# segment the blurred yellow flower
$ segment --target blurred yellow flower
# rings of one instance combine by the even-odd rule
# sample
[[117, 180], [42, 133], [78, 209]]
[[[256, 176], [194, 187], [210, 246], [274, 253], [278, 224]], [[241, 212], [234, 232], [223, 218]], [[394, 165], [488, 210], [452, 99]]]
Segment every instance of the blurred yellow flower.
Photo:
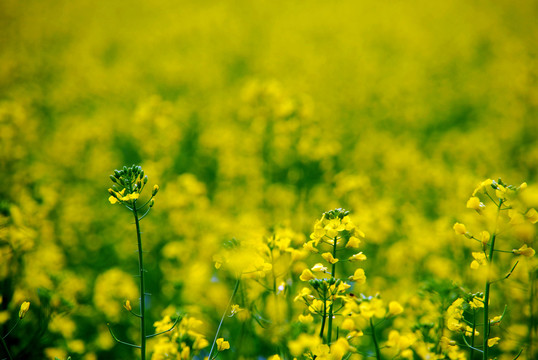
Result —
[[314, 319], [312, 315], [310, 314], [304, 315], [300, 314], [298, 318], [299, 322], [303, 323], [304, 324], [308, 324], [312, 323]]
[[530, 221], [532, 224], [536, 224], [534, 223], [538, 222], [538, 213], [534, 208], [530, 208], [532, 209], [529, 209], [525, 215], [525, 216], [529, 222]]
[[322, 264], [320, 263], [316, 263], [311, 269], [312, 271], [317, 272], [327, 272], [328, 270], [328, 268]]
[[357, 268], [359, 269], [356, 269], [353, 275], [349, 277], [349, 280], [356, 282], [359, 284], [363, 284], [366, 282], [366, 278], [364, 270], [361, 268]]
[[345, 247], [348, 248], [358, 248], [360, 244], [361, 240], [357, 237], [353, 236], [351, 236], [348, 241]]
[[30, 302], [26, 301], [21, 304], [19, 312], [19, 318], [22, 319], [23, 319], [28, 311], [30, 306]]
[[323, 258], [331, 264], [334, 264], [338, 262], [339, 260], [340, 259], [334, 258], [332, 254], [328, 252], [326, 252], [321, 255]]
[[471, 266], [470, 264], [471, 269], [475, 270], [479, 268], [479, 266], [488, 264], [487, 263], [486, 256], [483, 252], [472, 252], [472, 255], [475, 260], [472, 261]]
[[513, 253], [517, 255], [521, 255], [527, 257], [532, 257], [535, 255], [535, 251], [534, 249], [527, 246], [527, 244], [524, 244], [523, 246], [516, 250], [517, 249], [512, 250]]
[[315, 277], [312, 272], [308, 269], [304, 269], [302, 273], [299, 278], [303, 281], [308, 281], [314, 279], [315, 279]]
[[453, 228], [457, 235], [458, 234], [463, 235], [467, 233], [467, 231], [465, 225], [457, 222], [457, 223], [454, 224]]
[[388, 314], [392, 316], [398, 315], [402, 313], [404, 309], [403, 308], [399, 302], [395, 301], [391, 301], [388, 306]]
[[500, 339], [500, 337], [496, 337], [488, 339], [487, 343], [489, 348], [490, 347], [491, 347], [499, 343]]
[[473, 209], [479, 212], [484, 208], [485, 208], [485, 206], [482, 202], [481, 203], [479, 198], [475, 196], [472, 196], [467, 202], [466, 207], [472, 209]]
[[348, 258], [349, 261], [363, 261], [367, 259], [366, 255], [362, 252], [358, 252], [360, 253], [355, 254]]

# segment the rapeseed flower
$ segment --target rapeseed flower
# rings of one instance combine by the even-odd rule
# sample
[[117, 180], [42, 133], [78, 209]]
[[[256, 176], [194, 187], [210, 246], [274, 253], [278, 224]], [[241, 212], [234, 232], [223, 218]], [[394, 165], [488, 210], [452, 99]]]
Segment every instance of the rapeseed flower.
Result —
[[30, 302], [26, 301], [21, 304], [19, 312], [19, 319], [23, 319], [28, 311], [30, 306]]
[[229, 342], [224, 340], [224, 338], [218, 338], [216, 342], [217, 346], [217, 350], [220, 352], [225, 350], [230, 349], [230, 345]]

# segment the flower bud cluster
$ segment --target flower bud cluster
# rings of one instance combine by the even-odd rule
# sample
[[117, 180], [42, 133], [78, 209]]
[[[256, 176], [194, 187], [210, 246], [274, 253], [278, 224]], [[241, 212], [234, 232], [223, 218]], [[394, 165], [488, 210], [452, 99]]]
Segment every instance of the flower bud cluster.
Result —
[[[108, 191], [110, 195], [109, 200], [111, 204], [122, 203], [133, 204], [139, 197], [148, 181], [148, 177], [144, 173], [141, 167], [133, 164], [130, 168], [125, 166], [120, 170], [114, 170], [114, 174], [110, 175], [110, 179], [114, 184]], [[155, 185], [152, 191], [152, 198], [156, 195], [159, 189], [158, 185]], [[154, 203], [153, 198], [150, 201], [150, 207], [152, 207]]]

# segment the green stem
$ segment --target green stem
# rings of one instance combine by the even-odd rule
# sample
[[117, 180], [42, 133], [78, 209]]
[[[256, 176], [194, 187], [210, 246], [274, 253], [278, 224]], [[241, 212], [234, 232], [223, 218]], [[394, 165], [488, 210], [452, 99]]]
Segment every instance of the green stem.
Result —
[[212, 346], [210, 350], [210, 352], [208, 356], [208, 359], [212, 359], [211, 355], [212, 355], [218, 336], [225, 317], [230, 306], [236, 294], [239, 287], [241, 276], [240, 274], [239, 277], [238, 277], [231, 296], [229, 300], [228, 304], [224, 311], [217, 329]]
[[491, 243], [489, 251], [488, 264], [488, 271], [485, 288], [484, 295], [484, 303], [483, 338], [483, 360], [488, 360], [488, 342], [490, 333], [489, 312], [489, 307], [490, 287], [491, 283], [490, 279], [492, 271], [493, 263], [493, 259], [496, 236], [499, 213], [503, 202], [501, 199], [498, 205], [497, 215], [495, 223], [495, 229], [493, 234], [491, 238]]
[[323, 339], [323, 334], [326, 321], [327, 313], [326, 305], [327, 295], [326, 288], [324, 288], [323, 291], [323, 297], [322, 295], [323, 303], [323, 313], [321, 326], [320, 333], [320, 338]]
[[534, 299], [535, 293], [535, 281], [536, 275], [538, 271], [537, 269], [531, 269], [529, 276], [530, 285], [529, 304], [529, 318], [528, 316], [529, 321], [528, 325], [529, 331], [529, 343], [528, 341], [529, 346], [527, 352], [529, 359], [533, 354], [534, 335], [535, 329], [535, 297]]
[[136, 226], [138, 247], [139, 263], [140, 292], [140, 315], [141, 337], [141, 359], [145, 360], [146, 356], [146, 340], [145, 317], [145, 285], [144, 278], [143, 255], [140, 226], [136, 206], [136, 199], [133, 203], [133, 212]]
[[[330, 293], [331, 299], [331, 304], [329, 308], [328, 328], [327, 341], [327, 345], [329, 345], [330, 347], [332, 334], [333, 310], [333, 298], [332, 300], [333, 295], [334, 294]], [[336, 259], [337, 237], [335, 237], [333, 241], [333, 250], [332, 254], [334, 259]], [[336, 263], [332, 263], [331, 279], [335, 279], [336, 271]], [[336, 294], [336, 290], [335, 288], [335, 292]]]
[[1, 340], [6, 353], [8, 356], [9, 360], [13, 360], [13, 359], [10, 353], [6, 343], [3, 337], [0, 334], [0, 338]]
[[372, 336], [373, 341], [375, 349], [376, 354], [376, 358], [377, 360], [381, 360], [380, 350], [379, 347], [378, 342], [376, 337], [375, 328], [371, 317], [370, 319], [370, 325]]
[[472, 330], [471, 339], [470, 356], [470, 360], [473, 360], [474, 354], [474, 346], [475, 338], [476, 320], [476, 309], [473, 309], [473, 317]]

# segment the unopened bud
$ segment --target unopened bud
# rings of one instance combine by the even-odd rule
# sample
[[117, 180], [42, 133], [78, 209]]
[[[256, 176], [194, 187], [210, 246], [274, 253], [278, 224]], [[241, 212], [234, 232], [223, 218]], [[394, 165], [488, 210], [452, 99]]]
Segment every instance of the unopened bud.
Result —
[[152, 193], [152, 196], [155, 196], [159, 190], [159, 186], [158, 185], [154, 185]]
[[23, 319], [28, 311], [31, 303], [26, 301], [22, 303], [19, 312], [19, 318], [22, 319]]
[[124, 307], [127, 311], [131, 311], [132, 309], [131, 304], [129, 300], [126, 300], [123, 306], [124, 306]]
[[151, 199], [149, 206], [150, 208], [153, 207], [155, 202], [154, 199]]
[[110, 178], [112, 182], [117, 183], [117, 180], [115, 176], [114, 175], [110, 175]]

